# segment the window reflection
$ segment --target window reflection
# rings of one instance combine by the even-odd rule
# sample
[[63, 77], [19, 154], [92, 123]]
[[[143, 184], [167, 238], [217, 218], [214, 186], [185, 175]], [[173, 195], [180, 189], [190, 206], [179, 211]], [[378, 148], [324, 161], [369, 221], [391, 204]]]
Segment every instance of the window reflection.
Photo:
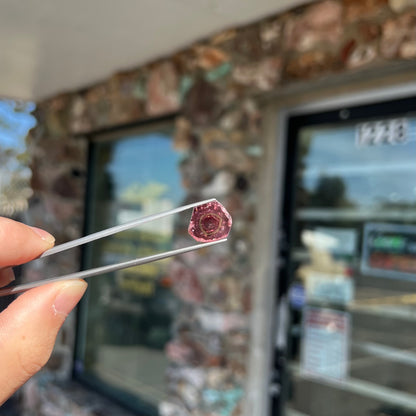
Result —
[[[303, 166], [302, 177], [302, 185], [308, 193], [315, 193], [320, 190], [325, 192], [325, 180], [327, 189], [339, 193], [342, 186], [346, 205], [353, 204], [357, 206], [366, 207], [400, 205], [412, 206], [416, 205], [416, 195], [415, 182], [408, 179], [415, 173], [416, 147], [416, 118], [407, 118], [409, 140], [403, 143], [357, 146], [355, 138], [357, 133], [356, 124], [352, 124], [336, 128], [329, 126], [322, 126], [318, 129], [314, 128], [304, 128], [300, 135], [301, 145], [304, 155], [301, 162]], [[321, 206], [325, 206], [325, 201], [321, 201]]]
[[30, 181], [32, 173], [30, 167], [30, 159], [27, 149], [26, 138], [28, 133], [36, 124], [36, 118], [31, 114], [35, 108], [34, 103], [4, 99], [0, 101], [0, 215], [5, 216], [15, 216], [25, 211], [28, 207], [28, 200], [32, 195], [32, 190], [30, 185]]
[[416, 291], [416, 118], [414, 112], [404, 117], [310, 125], [298, 125], [294, 217], [292, 229], [293, 235], [289, 268], [291, 283], [289, 294], [291, 309], [291, 325], [289, 331], [289, 349], [288, 414], [299, 412], [310, 415], [408, 415], [406, 409], [416, 412], [415, 389], [416, 338], [414, 334]]
[[[137, 407], [147, 407], [146, 413], [154, 413], [157, 405], [165, 396], [164, 378], [167, 364], [164, 349], [170, 338], [172, 320], [178, 307], [177, 300], [172, 294], [164, 278], [170, 259], [111, 273], [89, 281], [89, 297], [83, 304], [75, 370], [79, 377], [101, 388], [105, 388], [118, 399]], [[92, 156], [88, 218], [88, 233], [179, 206], [184, 194], [179, 173], [180, 155], [172, 149], [170, 126], [148, 132], [116, 136], [109, 140], [101, 137], [92, 143]], [[91, 245], [86, 251], [85, 267], [94, 267], [123, 261], [171, 249], [176, 216], [170, 216], [112, 236]]]

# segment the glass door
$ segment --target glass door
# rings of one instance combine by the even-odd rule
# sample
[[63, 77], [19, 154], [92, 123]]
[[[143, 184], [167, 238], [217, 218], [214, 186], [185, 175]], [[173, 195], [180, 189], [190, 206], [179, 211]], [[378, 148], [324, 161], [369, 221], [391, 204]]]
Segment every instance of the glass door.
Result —
[[285, 261], [280, 278], [279, 297], [287, 299], [290, 313], [287, 343], [283, 351], [276, 351], [276, 370], [283, 375], [281, 401], [274, 403], [274, 414], [298, 416], [416, 416], [416, 98], [410, 98], [370, 105], [340, 109], [323, 113], [301, 115], [289, 118], [287, 178], [284, 209], [284, 242], [281, 254]]

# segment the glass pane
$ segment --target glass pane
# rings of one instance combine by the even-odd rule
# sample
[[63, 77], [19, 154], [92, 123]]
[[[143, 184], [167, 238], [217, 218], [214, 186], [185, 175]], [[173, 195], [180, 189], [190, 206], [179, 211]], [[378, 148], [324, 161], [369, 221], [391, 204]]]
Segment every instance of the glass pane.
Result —
[[[135, 407], [145, 406], [149, 414], [156, 413], [156, 404], [165, 397], [165, 372], [167, 364], [164, 348], [170, 336], [172, 318], [177, 308], [177, 300], [164, 284], [164, 276], [170, 259], [120, 271], [89, 280], [89, 296], [82, 310], [81, 333], [75, 371], [83, 378], [100, 387], [106, 386], [109, 393]], [[163, 128], [149, 133], [142, 133], [120, 136], [118, 140], [94, 142], [92, 146], [92, 170], [89, 200], [88, 229], [89, 233], [178, 206], [184, 197], [179, 172], [180, 155], [173, 150], [170, 128]], [[91, 245], [86, 252], [86, 267], [90, 268], [140, 257], [171, 249], [175, 223], [175, 215], [112, 236]]]
[[414, 113], [404, 117], [308, 126], [299, 129], [295, 184], [295, 206], [290, 270], [291, 284], [289, 295], [291, 307], [291, 322], [289, 338], [290, 356], [287, 414], [325, 416], [416, 415], [416, 118]]

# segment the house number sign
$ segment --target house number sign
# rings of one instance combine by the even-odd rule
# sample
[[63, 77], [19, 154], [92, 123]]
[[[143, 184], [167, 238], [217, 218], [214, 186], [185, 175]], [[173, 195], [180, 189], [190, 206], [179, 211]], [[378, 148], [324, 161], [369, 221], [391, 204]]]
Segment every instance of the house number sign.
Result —
[[364, 147], [382, 145], [390, 145], [403, 144], [408, 141], [408, 122], [406, 118], [397, 118], [393, 119], [378, 121], [372, 121], [360, 123], [356, 125], [356, 145], [359, 147]]

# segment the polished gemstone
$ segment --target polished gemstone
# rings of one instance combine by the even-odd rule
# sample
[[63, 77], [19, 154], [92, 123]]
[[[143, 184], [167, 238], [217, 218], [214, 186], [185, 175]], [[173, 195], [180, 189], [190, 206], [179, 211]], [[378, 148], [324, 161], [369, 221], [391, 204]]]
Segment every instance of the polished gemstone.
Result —
[[189, 234], [197, 241], [204, 242], [220, 240], [227, 237], [230, 231], [232, 223], [232, 218], [223, 205], [216, 201], [215, 201], [200, 205], [194, 208], [188, 229]]

